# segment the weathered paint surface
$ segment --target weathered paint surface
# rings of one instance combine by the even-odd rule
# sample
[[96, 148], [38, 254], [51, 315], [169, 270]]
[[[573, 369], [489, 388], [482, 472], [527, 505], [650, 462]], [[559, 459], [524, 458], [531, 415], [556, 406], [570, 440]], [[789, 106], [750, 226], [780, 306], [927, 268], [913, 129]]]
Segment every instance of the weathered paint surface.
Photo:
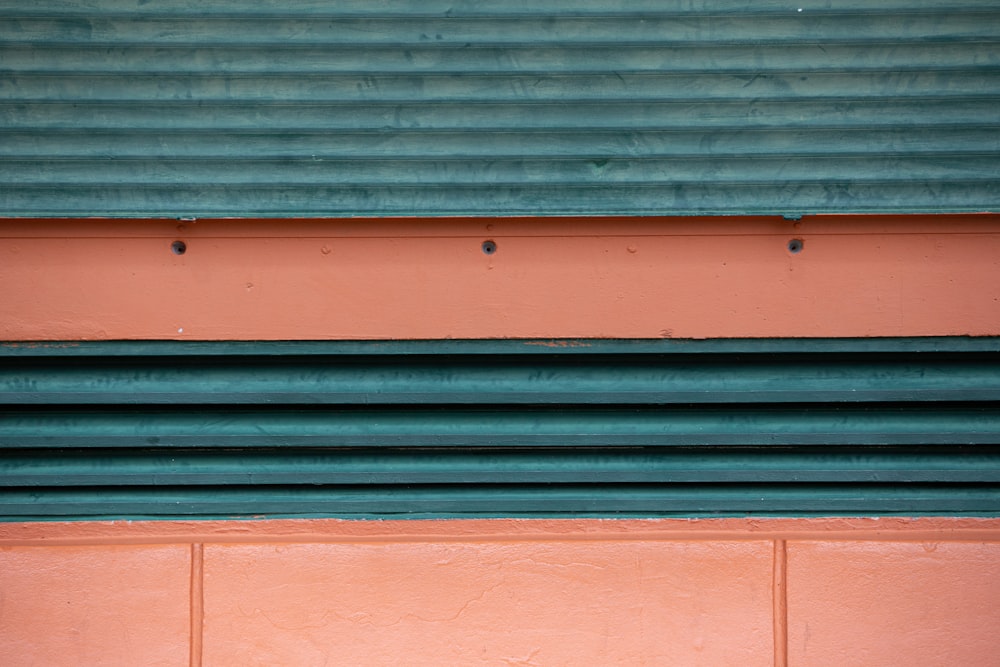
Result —
[[[998, 335], [1000, 327], [1000, 215], [895, 217], [831, 216], [792, 221], [779, 218], [689, 218], [524, 220], [132, 221], [7, 221], [0, 223], [0, 287], [3, 297], [0, 338], [11, 340], [164, 339], [240, 340], [512, 338], [676, 338]], [[495, 242], [495, 252], [483, 252], [485, 241]], [[184, 254], [176, 254], [174, 241], [185, 243]]]
[[929, 665], [997, 665], [1000, 642], [996, 633], [1000, 623], [1000, 543], [927, 541], [896, 543], [841, 542], [804, 542], [795, 544], [788, 552], [788, 647], [790, 664], [821, 666], [896, 664]]
[[994, 664], [1000, 641], [994, 630], [1000, 622], [1000, 520], [963, 518], [814, 519], [351, 521], [332, 520], [20, 523], [0, 524], [0, 662], [5, 665], [152, 664], [230, 665], [417, 664], [688, 664], [695, 665]]
[[303, 217], [372, 215], [644, 215], [1000, 211], [1000, 137], [996, 131], [1000, 10], [995, 0], [754, 0], [584, 0], [480, 2], [466, 0], [370, 1], [264, 0], [239, 4], [228, 0], [0, 0], [0, 43], [4, 44], [0, 89], [0, 210], [15, 217], [45, 215]]
[[205, 664], [261, 665], [294, 664], [431, 664], [718, 664], [769, 665], [773, 659], [770, 592], [771, 546], [768, 542], [620, 542], [612, 540], [588, 543], [551, 541], [517, 542], [251, 545], [216, 545], [205, 548]]
[[190, 629], [190, 582], [189, 547], [180, 545], [125, 545], [113, 542], [101, 545], [48, 547], [26, 546], [5, 546], [0, 549], [0, 663], [9, 667], [25, 665], [137, 665], [176, 666], [188, 664]]

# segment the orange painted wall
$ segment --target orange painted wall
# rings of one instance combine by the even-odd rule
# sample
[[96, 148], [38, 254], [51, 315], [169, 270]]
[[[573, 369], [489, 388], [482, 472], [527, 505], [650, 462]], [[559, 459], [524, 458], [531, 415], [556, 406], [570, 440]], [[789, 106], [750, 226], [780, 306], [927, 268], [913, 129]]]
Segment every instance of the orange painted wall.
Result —
[[[330, 339], [768, 337], [1000, 335], [1000, 215], [941, 215], [937, 216], [824, 216], [791, 221], [775, 218], [722, 218], [250, 221], [0, 221], [0, 340], [173, 339], [232, 340]], [[171, 244], [179, 239], [187, 245], [184, 255], [173, 254]], [[481, 248], [486, 239], [496, 242], [497, 252], [487, 255]], [[801, 239], [802, 251], [790, 253], [788, 243]]]
[[[732, 665], [996, 665], [1000, 649], [1000, 519], [923, 518], [915, 519], [802, 519], [340, 522], [336, 521], [0, 523], [0, 665], [246, 665], [405, 664], [587, 665], [600, 664]], [[1000, 335], [1000, 215], [942, 216], [700, 219], [207, 221], [0, 221], [0, 340], [168, 339], [228, 340], [549, 337], [683, 337]], [[177, 239], [188, 244], [183, 256], [170, 251]], [[485, 239], [497, 243], [497, 253], [482, 253]], [[804, 241], [801, 253], [788, 251], [792, 239]]]
[[1000, 646], [1000, 519], [921, 518], [887, 519], [518, 520], [351, 522], [320, 520], [2, 524], [0, 528], [0, 665], [430, 665], [453, 664], [526, 665], [995, 665]]

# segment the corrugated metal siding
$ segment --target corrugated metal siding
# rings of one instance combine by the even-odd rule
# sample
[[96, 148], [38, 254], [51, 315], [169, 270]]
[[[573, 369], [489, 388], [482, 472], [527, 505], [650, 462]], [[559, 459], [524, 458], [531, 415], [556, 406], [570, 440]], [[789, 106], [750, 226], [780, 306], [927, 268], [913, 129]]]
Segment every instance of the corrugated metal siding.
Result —
[[0, 216], [303, 216], [575, 214], [798, 214], [822, 212], [916, 212], [1000, 210], [1000, 7], [993, 1], [863, 2], [596, 1], [540, 2], [263, 0], [236, 5], [220, 0], [93, 0], [0, 1]]
[[0, 354], [0, 519], [117, 516], [640, 516], [864, 514], [1000, 514], [1000, 339], [911, 339], [911, 340], [660, 341], [367, 343], [145, 343], [5, 345]]

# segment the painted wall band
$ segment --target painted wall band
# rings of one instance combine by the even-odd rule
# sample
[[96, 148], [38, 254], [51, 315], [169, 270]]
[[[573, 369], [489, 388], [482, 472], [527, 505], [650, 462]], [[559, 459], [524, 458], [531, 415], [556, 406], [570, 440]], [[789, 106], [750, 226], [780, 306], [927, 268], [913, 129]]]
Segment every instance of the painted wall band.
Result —
[[9, 341], [146, 339], [207, 340], [338, 340], [491, 338], [754, 338], [922, 336], [986, 336], [1000, 333], [1000, 216], [816, 216], [795, 221], [776, 218], [520, 219], [266, 221], [262, 220], [142, 221], [72, 220], [0, 221], [0, 287], [5, 295], [0, 337]]

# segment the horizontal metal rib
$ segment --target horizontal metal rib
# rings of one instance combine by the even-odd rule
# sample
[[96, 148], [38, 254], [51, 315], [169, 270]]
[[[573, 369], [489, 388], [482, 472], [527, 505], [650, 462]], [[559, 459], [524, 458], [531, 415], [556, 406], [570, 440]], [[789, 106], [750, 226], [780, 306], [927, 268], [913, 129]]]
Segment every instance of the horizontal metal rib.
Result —
[[535, 76], [529, 81], [522, 77], [466, 74], [446, 75], [394, 75], [365, 76], [318, 73], [308, 76], [275, 75], [271, 76], [82, 75], [21, 75], [0, 78], [0, 99], [16, 102], [29, 102], [47, 99], [155, 104], [158, 99], [182, 101], [196, 99], [209, 103], [228, 102], [302, 104], [332, 102], [405, 104], [417, 98], [424, 102], [505, 103], [542, 101], [568, 104], [618, 98], [630, 93], [646, 102], [661, 101], [700, 102], [830, 97], [833, 104], [846, 98], [891, 97], [901, 98], [948, 97], [971, 99], [996, 96], [1000, 91], [1000, 69], [982, 71], [918, 72], [887, 71], [850, 73], [839, 72], [754, 74], [743, 75], [691, 73], [632, 73], [552, 75]]
[[901, 43], [844, 44], [826, 40], [821, 44], [769, 44], [757, 41], [749, 45], [638, 45], [618, 43], [583, 47], [569, 45], [527, 44], [502, 46], [466, 45], [371, 46], [363, 49], [335, 44], [321, 47], [274, 44], [265, 51], [256, 46], [204, 44], [196, 47], [171, 45], [15, 44], [0, 44], [0, 57], [8, 68], [23, 74], [152, 75], [218, 75], [221, 70], [231, 75], [255, 74], [305, 76], [336, 63], [336, 72], [351, 75], [389, 74], [394, 75], [443, 74], [541, 75], [610, 72], [689, 72], [751, 75], [761, 72], [843, 72], [842, 62], [850, 57], [852, 71], [986, 70], [997, 66], [994, 42], [984, 38], [976, 41]]
[[[0, 187], [0, 206], [12, 216], [76, 217], [81, 210], [112, 217], [227, 217], [234, 211], [229, 199], [238, 200], [241, 214], [251, 217], [306, 217], [316, 213], [315, 202], [324, 201], [323, 215], [335, 217], [362, 215], [421, 216], [449, 215], [488, 216], [501, 209], [508, 215], [534, 215], [547, 206], [548, 214], [586, 216], [598, 209], [612, 211], [628, 210], [631, 215], [663, 216], [676, 214], [680, 210], [708, 215], [789, 215], [818, 214], [840, 207], [852, 207], [864, 200], [866, 212], [903, 213], [910, 211], [907, 203], [931, 196], [934, 201], [923, 207], [924, 213], [979, 212], [995, 207], [982, 203], [981, 194], [997, 190], [991, 180], [945, 181], [932, 180], [871, 182], [860, 185], [850, 179], [827, 183], [737, 184], [669, 184], [597, 186], [574, 185], [491, 185], [431, 187], [427, 185], [319, 187], [209, 184], [198, 186], [161, 184], [138, 187], [114, 184], [72, 188], [63, 185]], [[771, 203], [766, 207], [748, 203], [749, 199], [765, 198]], [[378, 212], [366, 207], [378, 200]], [[156, 202], [156, 211], [151, 213], [150, 202]], [[104, 208], [113, 200], [113, 210]]]
[[797, 175], [785, 178], [784, 187], [825, 186], [849, 183], [852, 173], [861, 168], [884, 168], [883, 185], [963, 178], [963, 187], [991, 183], [964, 157], [953, 153], [944, 155], [893, 157], [826, 157], [822, 159], [783, 157], [732, 158], [620, 159], [597, 156], [587, 159], [545, 160], [492, 160], [489, 169], [477, 171], [472, 161], [460, 159], [438, 160], [372, 160], [329, 159], [255, 160], [255, 164], [266, 167], [271, 178], [265, 180], [261, 173], [229, 172], [220, 177], [219, 172], [234, 164], [227, 160], [108, 160], [100, 172], [84, 172], [80, 160], [64, 160], [43, 166], [15, 159], [0, 163], [0, 178], [4, 181], [3, 192], [22, 196], [37, 187], [97, 188], [110, 176], [118, 187], [129, 186], [141, 187], [152, 179], [167, 181], [179, 188], [195, 188], [213, 175], [216, 188], [262, 187], [270, 189], [325, 188], [339, 187], [360, 193], [378, 188], [380, 183], [392, 182], [397, 191], [408, 187], [495, 188], [603, 188], [611, 184], [635, 188], [646, 187], [659, 191], [696, 186], [713, 179], [717, 188], [767, 186], [784, 173]]
[[[292, 6], [285, 0], [264, 0], [235, 7], [230, 0], [161, 0], [153, 4], [140, 0], [102, 0], [103, 13], [109, 16], [182, 17], [195, 13], [199, 16], [285, 17], [296, 14], [310, 17], [353, 16], [371, 16], [371, 0], [339, 0], [333, 8], [327, 0], [299, 0]], [[485, 5], [477, 0], [425, 0], [418, 4], [408, 0], [381, 0], [382, 15], [398, 18], [430, 17], [497, 16], [525, 17], [549, 15], [552, 10], [544, 4], [527, 0], [509, 0], [501, 4]], [[684, 2], [657, 0], [632, 0], [609, 8], [608, 0], [565, 0], [559, 4], [562, 11], [569, 16], [644, 16], [648, 14], [683, 16], [702, 13], [713, 15], [732, 11], [731, 0], [688, 0]], [[841, 0], [834, 6], [824, 3], [799, 3], [803, 9], [829, 14], [892, 12], [896, 14], [913, 14], [982, 9], [992, 9], [996, 4], [990, 0], [937, 0], [929, 7], [906, 0], [883, 0], [875, 7], [865, 0]], [[17, 16], [92, 16], [92, 5], [82, 5], [74, 0], [37, 0], [29, 4], [14, 0], [1, 0], [0, 7]], [[781, 0], [758, 0], [740, 10], [748, 14], [785, 15], [791, 12], [788, 3]]]
[[99, 10], [87, 17], [49, 18], [14, 15], [0, 25], [0, 41], [17, 43], [170, 44], [244, 44], [250, 41], [261, 46], [297, 44], [403, 45], [450, 44], [585, 44], [690, 43], [737, 44], [830, 41], [837, 42], [884, 42], [888, 35], [900, 40], [975, 39], [1000, 36], [1000, 28], [991, 22], [996, 9], [971, 9], [909, 14], [903, 22], [896, 12], [880, 10], [849, 13], [828, 13], [820, 11], [755, 14], [732, 10], [716, 13], [687, 12], [683, 14], [656, 12], [627, 16], [609, 12], [602, 16], [578, 16], [555, 4], [545, 15], [418, 16], [380, 15], [376, 8], [363, 17], [338, 15], [335, 8], [322, 18], [290, 14], [264, 17], [209, 15], [194, 12], [179, 16], [102, 15]]
[[[300, 164], [317, 168], [316, 161], [359, 164], [389, 169], [395, 161], [404, 161], [411, 172], [413, 160], [421, 160], [432, 175], [437, 165], [464, 164], [488, 155], [491, 160], [507, 160], [508, 169], [572, 169], [572, 159], [589, 158], [584, 164], [594, 171], [594, 160], [621, 161], [619, 157], [630, 157], [622, 166], [640, 178], [654, 178], [668, 168], [691, 173], [725, 159], [730, 171], [745, 168], [747, 152], [754, 151], [759, 161], [778, 157], [787, 168], [803, 167], [825, 156], [829, 165], [876, 157], [856, 152], [858, 143], [877, 143], [887, 147], [880, 160], [893, 155], [916, 164], [923, 160], [945, 164], [957, 154], [1000, 150], [1000, 137], [993, 126], [937, 129], [924, 137], [920, 128], [835, 128], [792, 131], [767, 128], [751, 130], [720, 130], [714, 134], [708, 158], [703, 134], [695, 128], [624, 133], [594, 129], [585, 137], [577, 132], [537, 130], [470, 131], [401, 130], [388, 135], [378, 130], [347, 132], [335, 137], [321, 131], [290, 132], [282, 136], [254, 131], [211, 132], [190, 130], [153, 131], [52, 130], [42, 138], [26, 132], [0, 131], [3, 177], [6, 182], [74, 177], [79, 159], [107, 159], [105, 171], [91, 179], [131, 172], [136, 180], [164, 173], [191, 174], [240, 161], [256, 161], [276, 171]], [[46, 156], [54, 163], [42, 166], [36, 160]], [[153, 160], [148, 157], [153, 151], [161, 156]], [[684, 158], [674, 166], [667, 160]], [[475, 141], [476, 151], [467, 152]], [[308, 150], [310, 158], [300, 157]]]
[[807, 445], [1000, 444], [1000, 414], [990, 407], [940, 407], [898, 408], [860, 406], [838, 409], [819, 406], [765, 407], [646, 408], [630, 406], [587, 410], [580, 406], [560, 406], [547, 409], [469, 409], [434, 407], [407, 409], [298, 410], [261, 407], [249, 410], [206, 411], [180, 404], [171, 410], [133, 410], [123, 411], [86, 410], [0, 411], [0, 447], [15, 449], [38, 448], [182, 448], [341, 447], [549, 447], [723, 446], [742, 445], [775, 446]]
[[210, 485], [241, 486], [335, 485], [433, 485], [502, 484], [513, 486], [529, 484], [672, 484], [903, 483], [1000, 484], [1000, 448], [934, 450], [927, 448], [895, 450], [891, 449], [814, 453], [786, 449], [766, 452], [743, 449], [714, 448], [665, 452], [651, 448], [611, 451], [575, 450], [540, 450], [530, 453], [503, 451], [476, 451], [456, 452], [354, 451], [338, 453], [313, 450], [274, 450], [251, 453], [219, 453], [185, 450], [165, 453], [100, 450], [81, 455], [57, 452], [49, 456], [6, 456], [0, 459], [0, 487], [90, 487]]
[[719, 485], [708, 489], [695, 487], [579, 486], [554, 487], [547, 485], [508, 489], [490, 486], [451, 488], [430, 486], [416, 489], [367, 487], [301, 488], [269, 489], [226, 487], [193, 491], [182, 489], [138, 489], [112, 490], [96, 495], [86, 490], [0, 490], [0, 514], [29, 518], [59, 518], [68, 516], [121, 517], [125, 507], [130, 517], [190, 517], [333, 516], [375, 518], [558, 516], [660, 516], [791, 515], [872, 514], [875, 506], [878, 514], [935, 514], [996, 515], [1000, 494], [996, 487], [943, 487], [867, 485], [852, 487], [805, 486], [794, 488]]
[[[472, 104], [413, 101], [402, 104], [367, 102], [361, 104], [312, 102], [295, 106], [277, 101], [247, 105], [236, 102], [199, 102], [196, 106], [182, 100], [159, 100], [157, 104], [170, 113], [152, 113], [142, 105], [126, 102], [97, 102], [45, 100], [26, 102], [5, 102], [0, 98], [0, 118], [7, 129], [103, 131], [105, 135], [140, 130], [145, 133], [178, 130], [204, 132], [235, 131], [263, 134], [274, 133], [279, 141], [283, 133], [322, 132], [338, 133], [365, 130], [384, 131], [389, 139], [394, 131], [514, 131], [550, 129], [557, 132], [590, 130], [651, 131], [704, 129], [713, 133], [766, 128], [775, 130], [861, 128], [905, 129], [920, 133], [926, 142], [932, 129], [990, 125], [997, 120], [1000, 90], [986, 98], [924, 98], [918, 106], [909, 100], [885, 96], [834, 104], [827, 100], [800, 97], [791, 107], [786, 101], [742, 100], [652, 102], [641, 99], [564, 103], [538, 101], [506, 104], [483, 102]], [[48, 132], [37, 135], [41, 142]]]
[[444, 365], [435, 356], [397, 358], [320, 356], [279, 358], [175, 357], [142, 356], [131, 361], [77, 358], [72, 364], [42, 359], [10, 357], [0, 369], [0, 404], [313, 404], [541, 404], [815, 403], [819, 402], [984, 401], [1000, 400], [1000, 355], [986, 352], [961, 356], [950, 354], [841, 355], [719, 354], [714, 355], [642, 354], [629, 357], [596, 354], [587, 356], [500, 354], [487, 357], [452, 355]]

